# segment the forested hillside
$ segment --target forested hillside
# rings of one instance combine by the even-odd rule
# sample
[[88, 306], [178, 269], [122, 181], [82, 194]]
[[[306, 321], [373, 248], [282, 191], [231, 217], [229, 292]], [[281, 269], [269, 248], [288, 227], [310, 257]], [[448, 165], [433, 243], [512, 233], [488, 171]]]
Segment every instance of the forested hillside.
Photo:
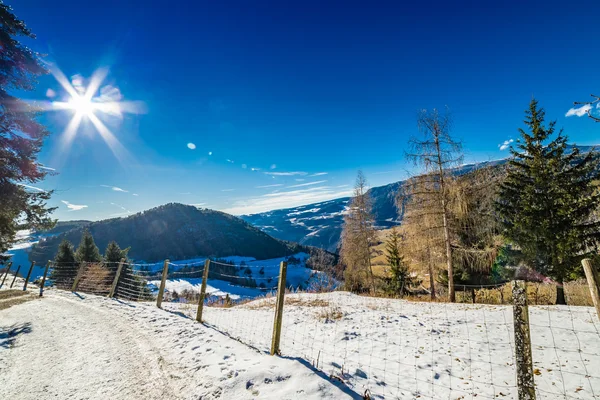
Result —
[[31, 260], [40, 263], [53, 258], [61, 241], [66, 239], [75, 244], [79, 243], [83, 229], [87, 228], [92, 234], [99, 248], [104, 249], [110, 241], [117, 241], [122, 248], [131, 247], [129, 255], [132, 259], [152, 262], [167, 258], [174, 260], [208, 256], [215, 257], [238, 255], [260, 259], [267, 259], [290, 255], [303, 250], [300, 246], [275, 239], [240, 219], [221, 212], [175, 203], [171, 203], [124, 218], [118, 218], [83, 224], [77, 224], [72, 230], [44, 239], [34, 246], [30, 254]]

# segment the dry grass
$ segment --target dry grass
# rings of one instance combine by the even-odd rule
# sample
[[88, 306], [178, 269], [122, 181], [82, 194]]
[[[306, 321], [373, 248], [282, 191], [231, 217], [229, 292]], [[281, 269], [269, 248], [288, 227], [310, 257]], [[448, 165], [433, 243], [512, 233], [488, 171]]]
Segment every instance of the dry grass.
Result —
[[317, 319], [322, 320], [326, 323], [342, 319], [345, 316], [340, 307], [336, 306], [329, 306], [316, 313]]
[[8, 290], [0, 292], [0, 311], [16, 305], [21, 304], [28, 301], [33, 300], [38, 297], [30, 293], [20, 290]]
[[0, 291], [0, 300], [6, 299], [9, 298], [23, 296], [27, 294], [29, 294], [25, 291], [16, 289], [8, 289], [10, 290]]
[[[509, 283], [497, 288], [480, 288], [475, 290], [475, 301], [473, 301], [472, 293], [467, 286], [466, 291], [458, 290], [456, 294], [457, 303], [496, 304], [511, 304], [512, 300], [512, 293], [511, 284]], [[536, 283], [527, 283], [528, 304], [533, 305], [554, 305], [556, 302], [556, 288], [554, 284]], [[565, 284], [565, 293], [568, 305], [577, 306], [594, 306], [591, 297], [585, 278], [571, 282]], [[403, 298], [409, 301], [431, 302], [430, 295], [410, 295]], [[443, 293], [438, 295], [434, 302], [447, 302], [447, 295]]]
[[[284, 300], [284, 306], [309, 307], [327, 307], [330, 305], [329, 301], [322, 299], [316, 299], [293, 297], [286, 297]], [[274, 309], [275, 305], [275, 296], [270, 296], [256, 300], [250, 301], [244, 304], [245, 308], [253, 310], [262, 309]]]

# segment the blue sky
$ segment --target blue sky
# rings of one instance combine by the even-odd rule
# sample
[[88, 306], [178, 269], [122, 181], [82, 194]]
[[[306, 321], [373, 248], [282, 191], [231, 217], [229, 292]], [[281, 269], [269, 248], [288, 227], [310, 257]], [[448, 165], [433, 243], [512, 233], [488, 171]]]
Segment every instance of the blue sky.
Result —
[[[403, 160], [408, 138], [416, 133], [416, 116], [418, 109], [449, 106], [454, 118], [453, 134], [464, 141], [467, 162], [507, 157], [508, 151], [499, 149], [506, 140], [515, 139], [530, 99], [535, 96], [575, 143], [588, 144], [600, 143], [599, 125], [586, 118], [564, 117], [574, 100], [586, 100], [598, 87], [597, 17], [600, 11], [598, 2], [456, 2], [452, 4], [391, 2], [173, 1], [59, 1], [23, 0], [8, 2], [39, 38], [28, 43], [69, 78], [80, 75], [84, 85], [99, 67], [109, 71], [101, 86], [118, 91], [123, 100], [143, 103], [140, 112], [119, 117], [97, 114], [123, 147], [116, 156], [89, 121], [83, 120], [69, 148], [62, 147], [63, 133], [73, 114], [68, 110], [46, 112], [43, 118], [53, 133], [44, 148], [39, 161], [59, 172], [37, 186], [56, 191], [51, 204], [58, 206], [57, 219], [99, 219], [126, 215], [172, 201], [200, 205], [239, 214], [293, 206], [348, 195], [357, 170], [362, 169], [373, 187], [406, 178], [410, 166]], [[52, 75], [42, 78], [37, 92], [25, 94], [30, 99], [62, 100], [68, 95]]]

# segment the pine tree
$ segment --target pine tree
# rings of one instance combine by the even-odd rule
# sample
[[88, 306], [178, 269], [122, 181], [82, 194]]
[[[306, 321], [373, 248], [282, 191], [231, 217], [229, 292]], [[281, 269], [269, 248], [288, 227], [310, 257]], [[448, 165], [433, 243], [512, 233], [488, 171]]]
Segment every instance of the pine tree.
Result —
[[396, 227], [393, 227], [385, 248], [386, 254], [386, 259], [390, 267], [390, 276], [388, 279], [388, 290], [391, 294], [403, 296], [409, 292], [410, 287], [414, 285], [414, 281], [402, 256], [400, 250], [400, 235]]
[[371, 199], [367, 191], [367, 183], [363, 172], [359, 170], [354, 190], [354, 195], [349, 204], [347, 213], [344, 217], [344, 222], [341, 241], [341, 248], [340, 252], [342, 260], [346, 268], [344, 275], [346, 286], [353, 291], [361, 291], [366, 287], [370, 286], [373, 293], [375, 292], [375, 285], [373, 272], [371, 262], [371, 247], [375, 241], [375, 236], [374, 219], [371, 213], [372, 209]]
[[520, 129], [521, 138], [515, 148], [511, 148], [512, 158], [509, 163], [507, 179], [500, 185], [499, 196], [496, 206], [507, 239], [518, 246], [527, 265], [558, 282], [557, 291], [557, 304], [565, 304], [563, 282], [575, 277], [578, 269], [579, 259], [598, 246], [600, 239], [600, 221], [592, 217], [600, 199], [600, 193], [595, 189], [594, 180], [600, 179], [600, 161], [594, 151], [584, 155], [575, 147], [568, 146], [567, 137], [560, 131], [556, 133], [555, 122], [544, 125], [545, 113], [536, 100], [532, 100], [526, 114], [525, 124], [530, 132]]
[[65, 239], [60, 244], [54, 259], [54, 265], [49, 278], [60, 288], [64, 288], [70, 284], [74, 278], [76, 274], [77, 265], [73, 246], [69, 241]]
[[121, 249], [115, 241], [110, 241], [104, 253], [104, 258], [103, 256], [104, 261], [107, 265], [108, 269], [115, 271], [117, 270], [119, 262], [123, 259], [126, 259], [128, 254], [129, 248], [125, 249]]
[[82, 235], [81, 241], [75, 253], [76, 261], [81, 262], [100, 262], [102, 259], [99, 250], [94, 241], [93, 237], [87, 228], [85, 229]]
[[32, 32], [12, 12], [10, 7], [0, 2], [0, 159], [0, 256], [15, 242], [17, 229], [49, 229], [56, 223], [49, 216], [54, 209], [46, 207], [46, 201], [51, 197], [51, 192], [40, 191], [30, 186], [42, 180], [46, 173], [36, 161], [44, 140], [49, 134], [48, 130], [36, 121], [37, 111], [30, 103], [21, 100], [10, 93], [34, 90], [37, 77], [47, 72], [40, 62], [38, 55], [18, 41], [17, 37], [23, 37], [27, 40], [35, 38]]

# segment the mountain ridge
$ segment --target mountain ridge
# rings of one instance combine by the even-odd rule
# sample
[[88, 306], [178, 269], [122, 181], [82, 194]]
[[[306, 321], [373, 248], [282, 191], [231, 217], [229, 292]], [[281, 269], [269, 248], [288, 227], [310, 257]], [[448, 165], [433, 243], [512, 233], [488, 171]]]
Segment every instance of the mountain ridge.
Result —
[[[318, 203], [314, 203], [285, 209], [273, 210], [267, 212], [239, 216], [243, 219], [274, 237], [320, 248], [332, 252], [337, 252], [343, 223], [343, 214], [350, 197], [345, 197]], [[397, 192], [406, 180], [402, 180], [384, 185], [370, 188], [368, 192], [373, 202], [373, 214], [377, 228], [389, 228], [400, 223], [402, 218], [398, 213], [395, 202]], [[509, 158], [464, 164], [454, 169], [454, 173], [458, 175], [468, 174], [474, 170], [488, 166], [501, 166], [508, 162]], [[598, 151], [600, 146], [577, 146], [583, 154], [593, 150]]]
[[33, 246], [29, 256], [30, 260], [42, 263], [53, 258], [60, 242], [65, 238], [77, 247], [84, 229], [89, 229], [93, 236], [97, 245], [102, 253], [110, 241], [114, 240], [123, 248], [131, 247], [129, 255], [132, 259], [154, 262], [167, 258], [175, 260], [199, 257], [220, 257], [237, 255], [265, 259], [287, 256], [309, 249], [299, 245], [274, 238], [243, 220], [223, 212], [175, 203], [171, 203], [147, 210], [124, 218], [116, 218], [87, 223], [78, 220], [73, 228], [45, 238]]

